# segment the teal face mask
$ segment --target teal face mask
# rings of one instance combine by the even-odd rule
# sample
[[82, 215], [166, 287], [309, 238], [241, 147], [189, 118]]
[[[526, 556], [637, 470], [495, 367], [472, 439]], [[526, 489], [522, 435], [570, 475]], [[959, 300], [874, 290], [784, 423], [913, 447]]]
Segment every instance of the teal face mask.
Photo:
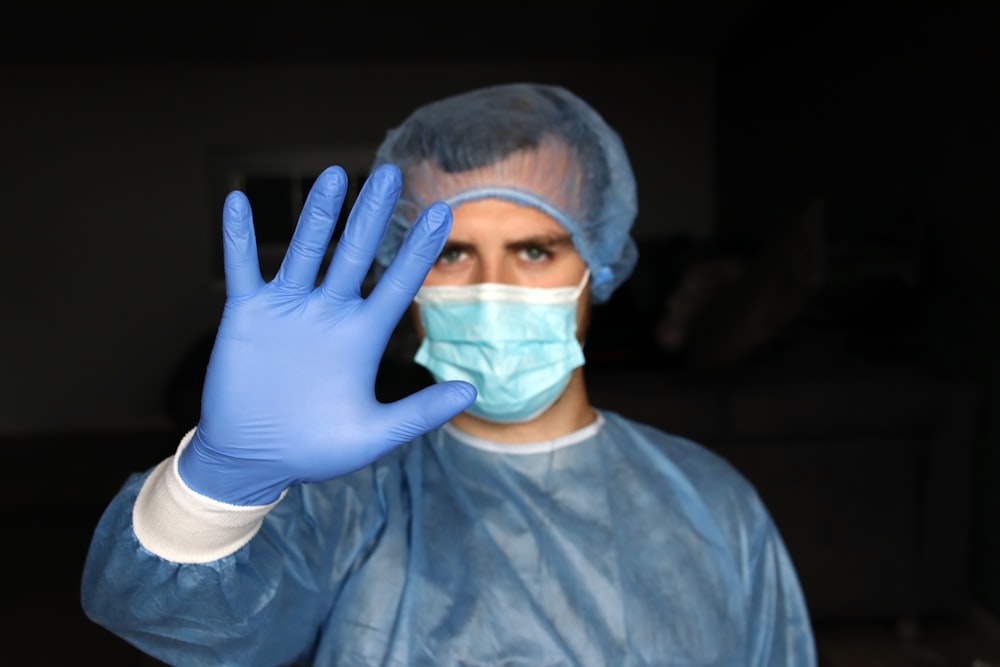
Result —
[[477, 401], [467, 411], [489, 421], [510, 423], [528, 421], [548, 409], [565, 390], [573, 370], [585, 364], [582, 349], [576, 337], [577, 301], [589, 276], [589, 270], [578, 286], [555, 288], [535, 288], [487, 283], [459, 286], [422, 287], [416, 296], [425, 335], [414, 360], [429, 370], [437, 381], [462, 380], [470, 382], [478, 391]]

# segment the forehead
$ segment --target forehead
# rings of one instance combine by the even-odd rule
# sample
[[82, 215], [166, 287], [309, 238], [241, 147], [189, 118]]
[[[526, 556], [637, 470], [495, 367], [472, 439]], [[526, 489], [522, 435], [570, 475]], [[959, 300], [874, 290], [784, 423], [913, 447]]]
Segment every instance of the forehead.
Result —
[[503, 243], [532, 238], [547, 238], [569, 237], [569, 233], [553, 218], [536, 208], [496, 198], [488, 198], [479, 200], [465, 202], [453, 208], [453, 221], [449, 240], [471, 243]]

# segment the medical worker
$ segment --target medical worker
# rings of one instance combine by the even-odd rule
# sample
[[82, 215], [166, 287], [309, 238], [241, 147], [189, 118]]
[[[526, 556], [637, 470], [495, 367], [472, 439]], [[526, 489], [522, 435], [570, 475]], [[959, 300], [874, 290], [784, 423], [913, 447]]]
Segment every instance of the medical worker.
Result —
[[[699, 445], [590, 405], [584, 378], [584, 342], [591, 305], [606, 301], [633, 269], [637, 254], [629, 231], [637, 212], [634, 178], [622, 142], [596, 111], [564, 88], [515, 83], [480, 89], [425, 105], [387, 134], [322, 280], [316, 278], [348, 186], [343, 169], [330, 167], [314, 183], [280, 270], [266, 283], [258, 268], [250, 203], [239, 191], [226, 198], [223, 215], [227, 299], [204, 383], [201, 419], [170, 458], [127, 481], [97, 525], [83, 574], [81, 599], [90, 618], [161, 661], [177, 665], [505, 665], [509, 666], [778, 665], [805, 667], [817, 664], [809, 619], [795, 571], [773, 521], [755, 491], [728, 463]], [[400, 401], [383, 404], [374, 398], [375, 375], [390, 334], [409, 309], [422, 342], [415, 358], [438, 382]], [[374, 261], [378, 282], [366, 297], [361, 286]]]

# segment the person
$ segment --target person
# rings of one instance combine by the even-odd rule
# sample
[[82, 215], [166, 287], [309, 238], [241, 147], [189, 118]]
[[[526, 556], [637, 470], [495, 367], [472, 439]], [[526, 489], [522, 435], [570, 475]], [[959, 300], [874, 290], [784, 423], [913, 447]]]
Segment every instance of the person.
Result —
[[[91, 619], [159, 660], [178, 665], [812, 665], [816, 659], [809, 617], [796, 573], [775, 524], [752, 485], [724, 460], [700, 445], [590, 405], [585, 384], [583, 347], [592, 304], [604, 303], [631, 272], [638, 257], [629, 231], [637, 213], [634, 176], [620, 137], [589, 104], [560, 86], [519, 83], [482, 87], [424, 105], [386, 135], [324, 275], [317, 274], [348, 186], [344, 170], [333, 166], [317, 177], [280, 269], [269, 283], [259, 275], [249, 201], [239, 191], [229, 194], [223, 209], [226, 301], [205, 378], [200, 419], [172, 457], [127, 480], [97, 524], [82, 575], [82, 605]], [[421, 340], [415, 359], [436, 381], [396, 401], [380, 403], [373, 391], [381, 354], [408, 310]]]

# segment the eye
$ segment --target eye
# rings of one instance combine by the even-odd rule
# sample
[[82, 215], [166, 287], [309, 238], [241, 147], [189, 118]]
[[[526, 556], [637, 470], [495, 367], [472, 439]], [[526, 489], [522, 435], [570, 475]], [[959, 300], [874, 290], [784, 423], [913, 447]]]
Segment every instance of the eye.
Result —
[[437, 262], [439, 264], [453, 264], [459, 262], [467, 257], [467, 253], [464, 249], [457, 247], [450, 247], [446, 246], [439, 255]]
[[532, 263], [540, 262], [551, 257], [551, 253], [547, 250], [540, 246], [534, 245], [525, 245], [520, 248], [518, 252], [521, 258], [525, 261]]

